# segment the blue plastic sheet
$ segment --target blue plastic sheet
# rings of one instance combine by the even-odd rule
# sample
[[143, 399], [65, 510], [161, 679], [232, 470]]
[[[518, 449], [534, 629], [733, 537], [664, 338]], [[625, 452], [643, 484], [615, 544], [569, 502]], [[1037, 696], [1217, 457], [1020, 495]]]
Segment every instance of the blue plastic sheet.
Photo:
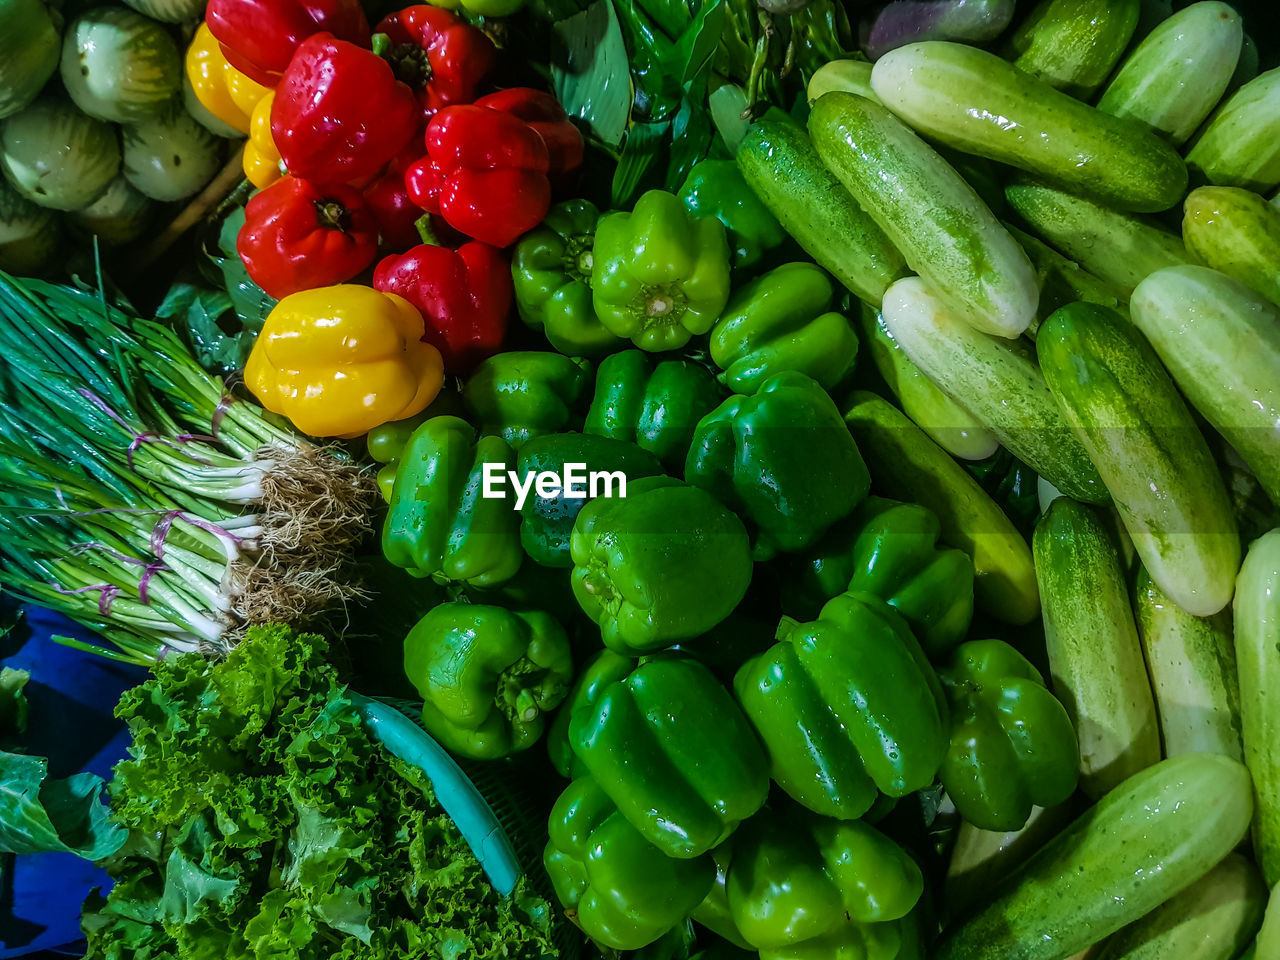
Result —
[[[30, 704], [27, 736], [22, 740], [28, 753], [49, 758], [50, 777], [61, 778], [85, 769], [108, 779], [114, 764], [124, 756], [129, 740], [123, 725], [112, 716], [120, 693], [147, 678], [144, 669], [103, 659], [53, 642], [51, 635], [66, 635], [92, 642], [92, 634], [48, 610], [27, 606], [23, 623], [7, 638], [0, 640], [0, 665], [29, 671], [32, 677], [25, 690]], [[66, 853], [0, 857], [0, 959], [29, 956], [79, 956], [83, 954], [65, 946], [81, 939], [79, 920], [82, 901], [94, 887], [110, 888], [108, 876], [87, 861]]]

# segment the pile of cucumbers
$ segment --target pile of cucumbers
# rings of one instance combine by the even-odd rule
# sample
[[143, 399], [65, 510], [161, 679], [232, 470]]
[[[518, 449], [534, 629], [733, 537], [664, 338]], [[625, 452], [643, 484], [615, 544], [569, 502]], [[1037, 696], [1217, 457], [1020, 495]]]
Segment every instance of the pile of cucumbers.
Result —
[[201, 125], [184, 106], [183, 52], [188, 25], [203, 16], [204, 0], [129, 0], [129, 5], [87, 3], [65, 13], [41, 0], [0, 0], [0, 268], [17, 273], [37, 273], [56, 256], [64, 226], [81, 236], [96, 235], [105, 246], [124, 244], [140, 237], [150, 227], [157, 204], [185, 199], [202, 189], [221, 166], [225, 142]]
[[[867, 393], [854, 394], [845, 414], [877, 484], [934, 510], [948, 542], [973, 554], [978, 604], [1012, 622], [1043, 620], [1053, 685], [1078, 730], [1085, 809], [1038, 810], [1023, 830], [1001, 835], [962, 826], [944, 906], [950, 921], [932, 955], [937, 960], [1064, 960], [1086, 951], [1091, 960], [1280, 960], [1280, 358], [1280, 68], [1259, 73], [1238, 12], [1224, 2], [1197, 2], [1139, 31], [1140, 1], [1042, 0], [1007, 39], [985, 49], [936, 39], [909, 43], [870, 63], [842, 59], [814, 74], [807, 125], [777, 114], [750, 125], [735, 154], [745, 178], [805, 250], [863, 301], [872, 356], [898, 407]], [[1030, 546], [957, 461], [986, 457], [1000, 444], [1040, 475], [1042, 512]]]

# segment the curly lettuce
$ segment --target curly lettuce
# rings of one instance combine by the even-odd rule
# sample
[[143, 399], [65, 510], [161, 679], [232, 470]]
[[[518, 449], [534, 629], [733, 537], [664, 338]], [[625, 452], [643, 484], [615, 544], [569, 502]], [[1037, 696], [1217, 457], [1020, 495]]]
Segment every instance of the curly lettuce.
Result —
[[88, 902], [83, 922], [91, 957], [140, 960], [166, 958], [284, 960], [438, 957], [444, 960], [538, 960], [551, 954], [549, 904], [521, 886], [511, 898], [500, 897], [487, 883], [481, 867], [439, 804], [424, 773], [385, 754], [366, 732], [326, 655], [324, 639], [272, 626], [256, 629], [222, 663], [186, 655], [157, 663], [153, 679], [123, 695], [117, 710], [134, 736], [129, 758], [117, 765], [111, 789], [111, 819], [129, 829], [129, 842], [105, 865], [117, 882], [108, 896]]

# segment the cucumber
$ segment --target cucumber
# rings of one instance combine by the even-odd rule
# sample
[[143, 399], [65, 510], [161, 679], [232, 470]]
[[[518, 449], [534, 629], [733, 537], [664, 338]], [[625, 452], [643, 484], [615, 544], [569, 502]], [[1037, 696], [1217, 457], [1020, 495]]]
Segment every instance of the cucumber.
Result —
[[1138, 628], [1156, 702], [1165, 756], [1187, 753], [1219, 753], [1237, 760], [1242, 760], [1240, 702], [1231, 618], [1227, 609], [1207, 618], [1194, 617], [1179, 608], [1154, 584], [1144, 569], [1138, 572], [1134, 605]]
[[1280, 737], [1280, 605], [1280, 527], [1262, 536], [1251, 545], [1238, 579], [1234, 604], [1235, 646], [1239, 675], [1244, 755], [1253, 777], [1256, 805], [1253, 839], [1256, 858], [1269, 885], [1280, 884], [1280, 753], [1276, 752]]
[[807, 125], [820, 158], [904, 254], [907, 264], [921, 275], [964, 321], [985, 332], [1007, 337], [1017, 337], [1033, 319], [1038, 300], [1034, 274], [1027, 256], [969, 184], [940, 155], [879, 104], [849, 93], [828, 93], [813, 104]]
[[883, 316], [887, 329], [908, 356], [936, 386], [985, 425], [1009, 451], [1068, 495], [1090, 502], [1105, 502], [1109, 495], [1082, 444], [1076, 439], [1044, 382], [1028, 343], [985, 335], [957, 318], [920, 277], [907, 277], [891, 286], [884, 297]]
[[1230, 601], [1240, 560], [1240, 543], [1230, 499], [1203, 436], [1155, 353], [1136, 331], [1110, 310], [1080, 302], [1056, 311], [1041, 329], [1037, 341], [1038, 357], [1047, 383], [1101, 474], [1138, 554], [1153, 581], [1182, 609], [1199, 617], [1215, 614]]
[[1127, 297], [1116, 287], [1087, 271], [1074, 261], [1062, 255], [1040, 240], [1006, 222], [1006, 227], [1027, 253], [1035, 269], [1040, 292], [1037, 316], [1026, 332], [1033, 339], [1042, 321], [1058, 308], [1080, 300], [1101, 304], [1127, 315]]
[[1280, 504], [1280, 308], [1238, 281], [1208, 267], [1187, 266], [1159, 271], [1140, 284], [1131, 301], [1133, 322], [1146, 336], [1189, 401], [1239, 453], [1274, 503]]
[[1038, 522], [1033, 539], [1034, 559], [1042, 606], [1047, 650], [1053, 689], [1071, 716], [1079, 738], [1081, 789], [1090, 797], [1098, 798], [1132, 775], [1161, 760], [1157, 714], [1131, 607], [1120, 556], [1104, 516], [1094, 508], [1063, 497], [1054, 500]]
[[1201, 879], [1145, 916], [1126, 927], [1107, 940], [1102, 949], [1090, 955], [1095, 960], [1232, 960], [1251, 942], [1261, 923], [1266, 905], [1267, 890], [1255, 866], [1239, 854], [1232, 853]]
[[1187, 185], [1187, 167], [1172, 147], [1139, 124], [1107, 115], [1057, 90], [986, 51], [959, 44], [935, 41], [914, 44], [890, 52], [874, 64], [871, 86], [886, 106], [923, 134], [961, 150], [1022, 169], [1121, 210], [1152, 212], [1166, 209], [1182, 199]]
[[1206, 186], [1196, 189], [1186, 198], [1183, 234], [1188, 250], [1208, 265], [1242, 282], [1280, 307], [1280, 209], [1252, 191], [1243, 188]]
[[1000, 444], [997, 438], [970, 413], [938, 389], [908, 357], [886, 328], [881, 311], [862, 303], [860, 321], [868, 351], [877, 370], [897, 399], [904, 412], [941, 447], [953, 456], [967, 460], [982, 460], [994, 454]]
[[1237, 90], [1212, 116], [1186, 157], [1187, 166], [1213, 184], [1242, 187], [1265, 193], [1280, 184], [1280, 68], [1275, 68], [1261, 74]]
[[875, 394], [856, 391], [845, 408], [844, 416], [873, 473], [874, 485], [885, 494], [924, 505], [940, 519], [942, 541], [971, 555], [975, 572], [975, 598], [989, 615], [1006, 623], [1023, 624], [1035, 619], [1040, 609], [1031, 551], [1010, 520], [971, 475], [898, 410]]
[[1240, 960], [1268, 960], [1268, 958], [1280, 957], [1280, 884], [1276, 884], [1271, 890], [1262, 925], [1252, 948], [1241, 956]]
[[878, 102], [870, 83], [872, 64], [864, 60], [839, 59], [829, 62], [814, 72], [806, 88], [806, 96], [810, 103], [820, 98], [823, 94], [834, 91], [855, 94]]
[[1242, 764], [1220, 755], [1190, 754], [1164, 760], [1124, 782], [1068, 827], [1007, 880], [999, 898], [971, 918], [945, 932], [931, 957], [935, 960], [1062, 960], [1137, 920], [1208, 873], [1245, 836], [1252, 810], [1249, 774]]
[[1257, 45], [1251, 35], [1246, 32], [1243, 36], [1239, 59], [1226, 91], [1226, 96], [1230, 97], [1241, 87], [1258, 76], [1260, 67], [1260, 59]]
[[1142, 218], [1114, 211], [1085, 198], [1024, 178], [1020, 178], [1006, 187], [1006, 198], [1013, 209], [1041, 238], [1113, 287], [1126, 299], [1144, 278], [1158, 269], [1194, 262], [1180, 238]]
[[1179, 147], [1186, 142], [1218, 103], [1227, 88], [1239, 60], [1243, 38], [1242, 20], [1229, 4], [1214, 1], [1193, 3], [1157, 26], [1126, 59], [1096, 105], [1104, 113], [1144, 123]]
[[1056, 89], [1080, 99], [1088, 99], [1106, 80], [1127, 47], [1138, 23], [1141, 0], [1042, 0], [1012, 35], [1009, 54], [1015, 66], [1043, 80]]
[[907, 272], [904, 258], [884, 232], [824, 166], [802, 127], [789, 121], [761, 120], [751, 125], [735, 156], [744, 178], [785, 229], [818, 264], [826, 269], [857, 297], [878, 307], [887, 286]]
[[1028, 859], [1070, 821], [1070, 802], [1050, 808], [1033, 807], [1027, 823], [1019, 830], [1004, 832], [983, 830], [963, 820], [959, 826], [948, 864], [942, 901], [950, 917], [957, 917], [988, 901], [1001, 880]]

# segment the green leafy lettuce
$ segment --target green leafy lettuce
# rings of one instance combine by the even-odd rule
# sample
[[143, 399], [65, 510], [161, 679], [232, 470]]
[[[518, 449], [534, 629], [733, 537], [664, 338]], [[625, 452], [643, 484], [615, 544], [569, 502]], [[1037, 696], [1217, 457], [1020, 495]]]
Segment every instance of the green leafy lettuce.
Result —
[[164, 957], [227, 960], [436, 957], [446, 960], [537, 959], [551, 953], [549, 904], [520, 886], [509, 900], [496, 894], [420, 770], [388, 756], [367, 734], [334, 670], [325, 661], [326, 645], [320, 637], [258, 627], [221, 663], [191, 655], [160, 661], [151, 680], [125, 694], [116, 709], [134, 736], [129, 758], [117, 765], [111, 791], [112, 820], [129, 828], [129, 841], [105, 866], [117, 881], [109, 896], [89, 901], [83, 921], [91, 957], [140, 960]]

